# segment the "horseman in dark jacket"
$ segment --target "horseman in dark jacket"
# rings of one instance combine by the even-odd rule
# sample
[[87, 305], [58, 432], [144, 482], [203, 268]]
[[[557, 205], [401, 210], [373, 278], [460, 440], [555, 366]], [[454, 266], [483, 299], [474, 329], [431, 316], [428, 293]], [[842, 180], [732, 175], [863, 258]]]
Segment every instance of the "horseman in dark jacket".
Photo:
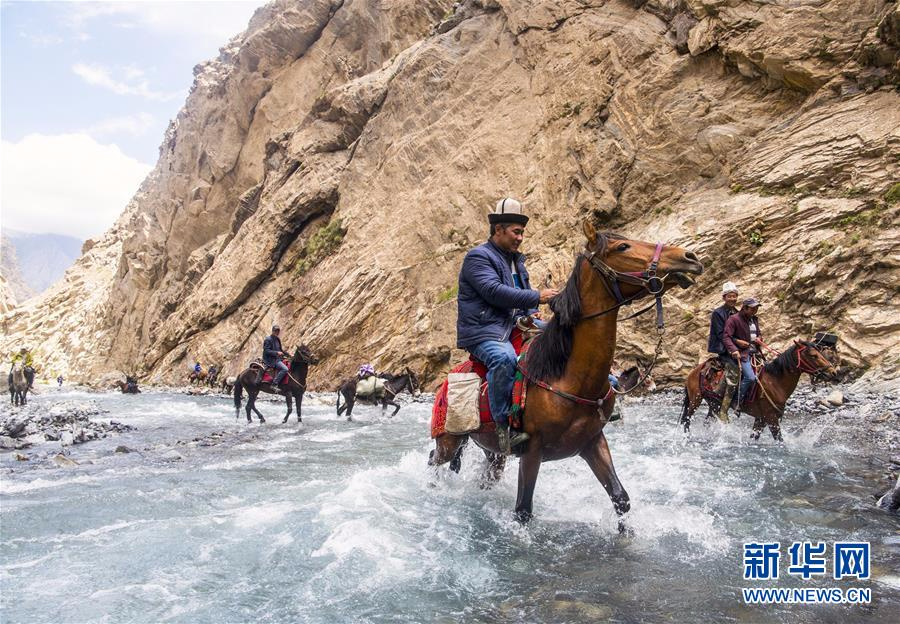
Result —
[[724, 422], [728, 422], [729, 397], [731, 396], [738, 382], [738, 366], [732, 358], [723, 341], [725, 324], [729, 317], [737, 313], [738, 288], [733, 282], [728, 281], [723, 285], [722, 294], [723, 304], [714, 310], [711, 315], [708, 342], [708, 352], [716, 354], [724, 372], [722, 379], [717, 389], [719, 394], [724, 397], [720, 409], [719, 418]]
[[557, 294], [556, 289], [531, 290], [524, 256], [518, 251], [528, 219], [518, 201], [507, 197], [497, 203], [495, 211], [489, 214], [490, 237], [487, 242], [469, 251], [464, 260], [459, 276], [457, 334], [457, 346], [468, 351], [488, 368], [489, 400], [492, 416], [496, 423], [500, 450], [507, 455], [512, 447], [528, 439], [528, 435], [523, 432], [510, 439], [509, 426], [509, 414], [516, 364], [516, 353], [509, 340], [517, 318], [534, 313], [540, 303], [544, 303]]
[[272, 383], [277, 387], [288, 373], [289, 369], [284, 363], [282, 359], [285, 356], [279, 336], [280, 334], [280, 326], [274, 324], [271, 335], [265, 338], [263, 346], [263, 354], [262, 358], [264, 363], [267, 367], [273, 367], [277, 369], [277, 373]]

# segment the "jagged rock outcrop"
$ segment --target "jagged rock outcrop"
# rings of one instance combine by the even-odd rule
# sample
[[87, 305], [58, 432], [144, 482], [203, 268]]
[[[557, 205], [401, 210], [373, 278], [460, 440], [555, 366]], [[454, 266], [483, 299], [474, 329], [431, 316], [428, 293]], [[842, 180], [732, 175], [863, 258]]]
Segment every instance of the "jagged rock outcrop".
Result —
[[0, 233], [0, 272], [3, 278], [4, 290], [10, 292], [7, 296], [14, 306], [16, 301], [22, 302], [33, 296], [36, 292], [24, 281], [16, 248], [8, 236], [4, 233]]
[[14, 293], [8, 282], [4, 276], [0, 273], [0, 315], [4, 315], [16, 307], [17, 301]]
[[[145, 380], [177, 381], [196, 359], [233, 373], [256, 352], [272, 321], [281, 322], [285, 344], [309, 342], [324, 359], [310, 376], [313, 388], [327, 388], [363, 360], [390, 370], [406, 363], [433, 380], [455, 357], [455, 280], [464, 252], [486, 235], [485, 214], [497, 196], [519, 196], [533, 215], [526, 244], [533, 281], [561, 281], [568, 274], [583, 219], [646, 240], [664, 239], [697, 250], [710, 269], [690, 293], [668, 296], [670, 331], [658, 376], [674, 378], [695, 362], [705, 341], [707, 311], [718, 304], [720, 285], [727, 277], [763, 299], [763, 329], [774, 344], [826, 327], [841, 334], [845, 362], [896, 380], [900, 361], [889, 348], [900, 335], [897, 310], [900, 113], [896, 4], [872, 0], [761, 1], [731, 0], [486, 1], [277, 0], [256, 12], [246, 32], [226, 45], [217, 60], [195, 67], [195, 86], [161, 146], [159, 162], [114, 227], [93, 244], [53, 290], [4, 317], [3, 349], [27, 335], [44, 363], [75, 380], [115, 369], [140, 371]], [[654, 334], [647, 320], [620, 326], [622, 359], [652, 350]]]

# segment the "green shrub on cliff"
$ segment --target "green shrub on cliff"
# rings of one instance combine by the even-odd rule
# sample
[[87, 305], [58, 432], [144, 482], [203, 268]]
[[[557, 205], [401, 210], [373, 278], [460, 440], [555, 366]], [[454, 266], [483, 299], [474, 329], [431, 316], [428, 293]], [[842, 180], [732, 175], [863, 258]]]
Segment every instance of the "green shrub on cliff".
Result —
[[334, 218], [318, 229], [308, 240], [301, 251], [295, 266], [295, 272], [299, 275], [305, 274], [320, 262], [330, 255], [340, 246], [347, 231], [342, 225], [341, 218]]

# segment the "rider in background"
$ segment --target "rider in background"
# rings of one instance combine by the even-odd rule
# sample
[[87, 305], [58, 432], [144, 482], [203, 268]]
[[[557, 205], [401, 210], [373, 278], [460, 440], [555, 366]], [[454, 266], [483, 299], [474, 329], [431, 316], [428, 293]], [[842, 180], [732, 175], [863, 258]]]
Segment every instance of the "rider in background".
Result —
[[506, 198], [497, 202], [495, 210], [488, 215], [490, 230], [490, 240], [469, 251], [464, 260], [459, 276], [457, 332], [457, 346], [468, 351], [488, 368], [489, 400], [492, 416], [497, 426], [498, 441], [501, 452], [508, 455], [512, 447], [528, 439], [527, 433], [520, 433], [511, 439], [509, 429], [509, 415], [516, 364], [516, 353], [509, 339], [517, 318], [536, 312], [539, 304], [548, 301], [559, 292], [554, 289], [532, 290], [530, 285], [524, 257], [519, 251], [529, 217], [524, 214], [521, 203], [511, 198]]
[[[280, 326], [273, 325], [271, 333], [264, 341], [262, 359], [267, 367], [273, 367], [277, 369], [277, 373], [272, 383], [276, 386], [280, 384], [289, 371], [287, 367], [281, 359], [285, 356], [280, 339]], [[259, 374], [258, 384], [262, 378], [262, 373]]]
[[[739, 406], [757, 379], [751, 361], [751, 348], [760, 344], [761, 332], [756, 314], [761, 303], [755, 298], [749, 298], [744, 301], [740, 312], [731, 316], [726, 323], [724, 331], [723, 341], [733, 360], [740, 363], [742, 377], [739, 390], [738, 401]], [[723, 404], [728, 402], [723, 400]]]
[[708, 342], [708, 352], [716, 354], [724, 373], [717, 392], [723, 397], [719, 417], [722, 421], [727, 422], [728, 418], [727, 414], [731, 397], [737, 384], [738, 374], [738, 365], [731, 356], [723, 341], [724, 328], [728, 318], [737, 313], [738, 290], [734, 282], [728, 281], [723, 285], [722, 292], [723, 304], [714, 310], [711, 315]]

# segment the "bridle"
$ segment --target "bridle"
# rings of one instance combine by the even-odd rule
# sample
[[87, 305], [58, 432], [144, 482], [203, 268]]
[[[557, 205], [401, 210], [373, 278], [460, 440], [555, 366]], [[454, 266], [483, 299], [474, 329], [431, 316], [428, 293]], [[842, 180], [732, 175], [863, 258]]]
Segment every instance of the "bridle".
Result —
[[817, 378], [826, 379], [827, 377], [825, 373], [829, 368], [833, 368], [834, 366], [819, 350], [819, 352], [826, 361], [829, 361], [829, 366], [819, 366], [815, 367], [802, 358], [801, 355], [804, 350], [811, 348], [809, 345], [802, 343], [798, 343], [796, 347], [797, 362], [796, 367], [802, 372], [809, 374], [815, 379]]
[[[662, 301], [665, 288], [664, 280], [657, 276], [657, 270], [664, 246], [663, 242], [657, 242], [654, 254], [648, 266], [644, 271], [628, 272], [617, 271], [601, 260], [595, 251], [583, 252], [578, 255], [587, 261], [593, 270], [599, 274], [606, 289], [616, 301], [616, 305], [604, 310], [580, 316], [580, 320], [586, 320], [602, 316], [616, 310], [647, 294], [652, 295], [655, 299], [654, 303], [628, 316], [624, 320], [634, 318], [655, 307], [657, 314], [657, 329], [658, 339], [653, 359], [649, 366], [634, 387], [626, 391], [618, 391], [609, 383], [609, 389], [603, 398], [589, 399], [559, 390], [543, 381], [531, 378], [525, 369], [519, 366], [519, 370], [532, 383], [557, 395], [579, 404], [595, 406], [601, 412], [605, 402], [616, 394], [627, 394], [643, 384], [650, 375], [661, 352], [665, 330]], [[619, 282], [642, 287], [639, 291], [630, 297], [624, 297], [619, 286]]]
[[[603, 283], [609, 293], [616, 301], [616, 305], [601, 311], [583, 315], [580, 319], [585, 320], [601, 316], [611, 312], [647, 294], [655, 296], [655, 303], [629, 316], [625, 320], [636, 317], [655, 306], [657, 311], [657, 330], [664, 329], [662, 298], [664, 290], [664, 282], [656, 274], [664, 244], [658, 241], [653, 256], [648, 266], [644, 271], [630, 272], [621, 272], [614, 269], [600, 259], [595, 251], [580, 254], [603, 279]], [[626, 298], [619, 287], [619, 282], [642, 287], [639, 291], [630, 297]]]
[[[662, 299], [665, 287], [664, 282], [656, 273], [664, 246], [663, 242], [657, 242], [653, 256], [648, 266], [644, 271], [628, 272], [617, 271], [601, 260], [594, 250], [580, 254], [602, 278], [602, 282], [610, 294], [616, 301], [616, 305], [604, 310], [581, 316], [582, 321], [607, 314], [647, 294], [652, 295], [655, 299], [654, 303], [622, 319], [627, 320], [637, 317], [655, 307], [658, 339], [653, 358], [648, 368], [642, 374], [635, 386], [626, 391], [620, 391], [611, 386], [610, 389], [612, 393], [623, 395], [628, 394], [644, 384], [650, 375], [661, 352], [665, 329]], [[639, 291], [630, 297], [624, 297], [619, 286], [619, 282], [642, 287]]]

